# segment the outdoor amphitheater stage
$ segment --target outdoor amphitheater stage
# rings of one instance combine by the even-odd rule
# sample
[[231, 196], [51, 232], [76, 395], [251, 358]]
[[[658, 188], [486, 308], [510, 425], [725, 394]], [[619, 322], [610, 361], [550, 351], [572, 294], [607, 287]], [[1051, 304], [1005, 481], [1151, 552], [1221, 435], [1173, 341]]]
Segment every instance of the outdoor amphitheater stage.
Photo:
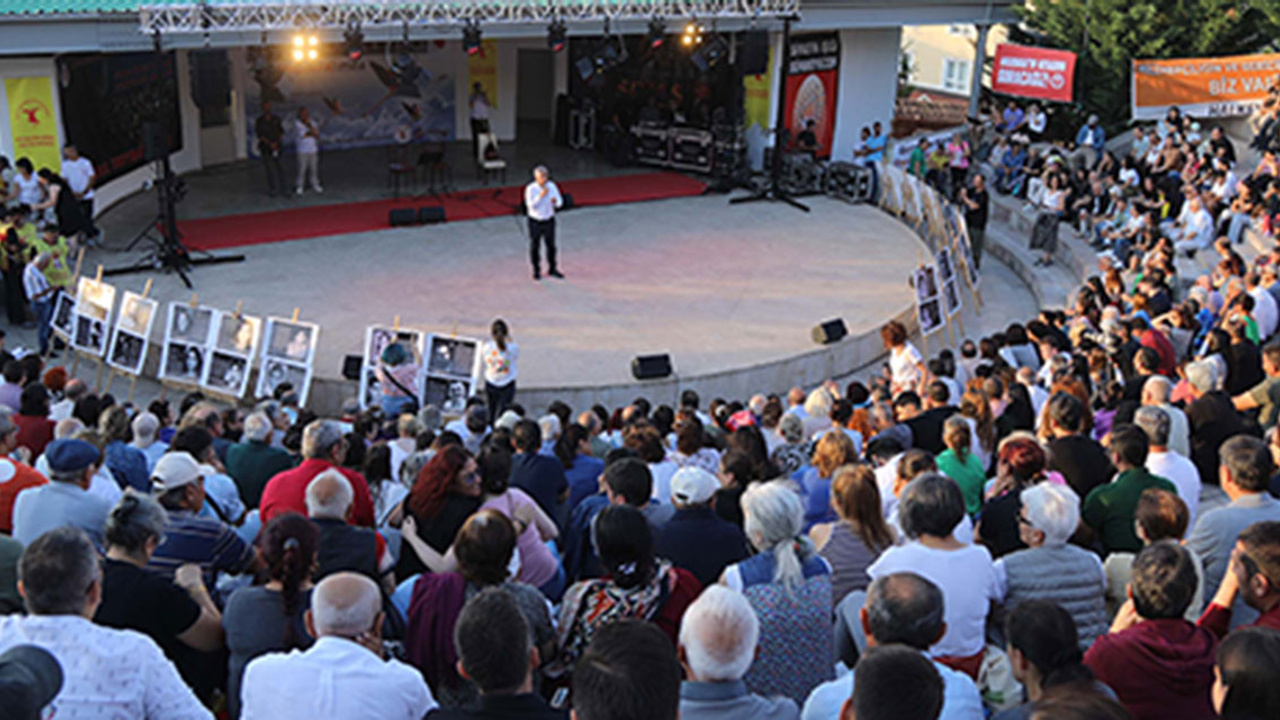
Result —
[[[732, 206], [722, 194], [578, 209], [559, 215], [557, 235], [564, 280], [532, 280], [523, 218], [509, 216], [236, 247], [247, 258], [243, 263], [197, 267], [191, 275], [200, 304], [233, 309], [242, 300], [245, 314], [287, 317], [298, 307], [301, 320], [320, 324], [311, 404], [330, 409], [357, 391], [341, 374], [344, 356], [360, 353], [368, 324], [393, 324], [484, 339], [493, 318], [505, 318], [521, 348], [518, 383], [521, 401], [536, 409], [559, 397], [579, 408], [590, 402], [624, 403], [640, 394], [668, 403], [684, 388], [733, 397], [818, 382], [869, 363], [883, 352], [876, 330], [888, 318], [909, 315], [913, 295], [906, 282], [924, 247], [912, 231], [880, 210], [821, 197], [807, 198], [809, 214], [777, 202]], [[632, 357], [657, 353], [670, 353], [675, 371], [671, 378], [639, 384], [631, 377]], [[851, 336], [830, 346], [817, 346], [810, 336], [814, 325], [841, 316]], [[188, 301], [192, 295], [175, 275], [155, 274], [152, 295], [162, 301]], [[123, 275], [111, 280], [123, 289], [140, 289], [147, 275]], [[156, 322], [152, 341], [159, 344], [162, 323]]]

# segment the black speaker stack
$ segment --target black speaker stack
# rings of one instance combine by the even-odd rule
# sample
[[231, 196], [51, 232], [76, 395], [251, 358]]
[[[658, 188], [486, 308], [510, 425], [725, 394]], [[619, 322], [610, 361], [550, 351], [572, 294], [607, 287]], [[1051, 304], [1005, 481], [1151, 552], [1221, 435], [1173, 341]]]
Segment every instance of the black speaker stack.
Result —
[[426, 224], [442, 223], [446, 221], [446, 214], [443, 206], [423, 206], [419, 208], [397, 208], [389, 211], [388, 222], [393, 227], [399, 227]]

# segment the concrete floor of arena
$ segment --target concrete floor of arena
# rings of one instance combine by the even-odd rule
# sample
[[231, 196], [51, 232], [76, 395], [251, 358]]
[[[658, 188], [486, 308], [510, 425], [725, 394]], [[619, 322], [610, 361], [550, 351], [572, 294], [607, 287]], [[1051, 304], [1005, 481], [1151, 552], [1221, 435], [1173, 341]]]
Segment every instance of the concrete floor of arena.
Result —
[[[493, 317], [505, 317], [522, 348], [520, 388], [629, 385], [631, 358], [640, 353], [669, 352], [681, 377], [722, 373], [813, 351], [810, 329], [822, 320], [843, 316], [852, 335], [871, 330], [912, 302], [907, 279], [923, 248], [910, 229], [876, 209], [819, 197], [805, 198], [810, 214], [774, 202], [731, 207], [723, 194], [626, 205], [578, 209], [561, 215], [558, 234], [565, 280], [531, 280], [523, 223], [508, 217], [274, 243], [233, 249], [248, 256], [245, 263], [199, 267], [191, 275], [202, 304], [231, 309], [242, 300], [246, 314], [289, 316], [297, 306], [303, 319], [322, 325], [314, 372], [319, 380], [338, 380], [344, 355], [359, 353], [367, 324], [390, 324], [397, 315], [405, 326], [483, 338]], [[180, 217], [202, 217], [296, 206], [297, 199], [265, 199], [257, 162], [243, 162], [185, 176], [190, 190]], [[966, 337], [979, 337], [1038, 311], [1029, 288], [1007, 267], [988, 255], [982, 269], [985, 307], [979, 315], [965, 294], [963, 316]], [[305, 195], [303, 203], [349, 202], [389, 196], [376, 169], [383, 151], [347, 151], [341, 164], [330, 157], [323, 196]], [[85, 269], [129, 263], [139, 254], [122, 252], [134, 229], [154, 207], [153, 196], [140, 192], [99, 217], [110, 238], [106, 249], [90, 251]], [[506, 147], [526, 164], [549, 161], [558, 177], [592, 177], [647, 168], [617, 170], [588, 155], [561, 149], [520, 149]], [[152, 277], [152, 295], [163, 302], [190, 299], [190, 292], [171, 274], [149, 273], [111, 277], [118, 288], [138, 290]], [[142, 404], [164, 392], [154, 378], [154, 359], [137, 385], [134, 401]], [[599, 397], [605, 403], [644, 394], [639, 386]], [[9, 344], [33, 345], [34, 333], [15, 330]], [[831, 373], [842, 378], [871, 368], [838, 367]], [[936, 353], [945, 340], [938, 333], [929, 338], [928, 349]], [[93, 364], [80, 363], [79, 376], [94, 379]], [[117, 378], [110, 390], [121, 398], [128, 387]], [[152, 342], [161, 342], [163, 322], [154, 323]], [[459, 143], [449, 151], [464, 158], [470, 146]], [[513, 172], [508, 183], [522, 182], [522, 173]], [[460, 189], [473, 186], [460, 172]], [[785, 387], [760, 387], [758, 391], [785, 391]], [[367, 170], [363, 183], [353, 169]]]

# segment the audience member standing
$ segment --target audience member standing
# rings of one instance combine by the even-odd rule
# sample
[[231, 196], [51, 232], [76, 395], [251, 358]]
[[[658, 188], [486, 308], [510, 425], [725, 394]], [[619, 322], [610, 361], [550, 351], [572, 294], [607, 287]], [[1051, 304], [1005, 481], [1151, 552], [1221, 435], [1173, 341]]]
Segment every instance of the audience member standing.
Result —
[[483, 364], [486, 394], [491, 423], [495, 423], [514, 401], [518, 373], [519, 345], [510, 336], [508, 326], [504, 320], [498, 318], [491, 323], [491, 340], [482, 344], [480, 351]]
[[54, 299], [59, 288], [50, 284], [44, 272], [51, 266], [52, 256], [47, 253], [39, 253], [23, 270], [23, 288], [37, 325], [37, 338], [40, 355], [46, 357], [57, 357], [50, 353], [49, 340], [51, 333], [51, 325]]
[[268, 196], [273, 197], [278, 194], [284, 196], [287, 192], [283, 168], [280, 161], [284, 132], [283, 124], [280, 118], [273, 114], [271, 101], [262, 102], [262, 113], [255, 121], [255, 132], [259, 154], [262, 159], [267, 178], [267, 188]]
[[298, 116], [295, 122], [296, 148], [298, 167], [296, 185], [296, 194], [301, 195], [309, 178], [313, 190], [317, 193], [324, 192], [319, 179], [319, 129], [311, 118], [308, 108], [303, 107], [298, 110]]

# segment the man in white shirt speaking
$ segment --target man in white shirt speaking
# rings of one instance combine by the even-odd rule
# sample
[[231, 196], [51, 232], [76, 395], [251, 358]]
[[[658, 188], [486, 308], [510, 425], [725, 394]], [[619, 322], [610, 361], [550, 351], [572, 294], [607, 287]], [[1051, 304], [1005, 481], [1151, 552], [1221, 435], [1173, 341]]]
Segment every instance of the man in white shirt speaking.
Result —
[[533, 277], [535, 281], [541, 280], [541, 244], [545, 241], [548, 263], [548, 273], [550, 277], [563, 279], [564, 275], [558, 270], [555, 240], [555, 210], [563, 206], [563, 198], [556, 184], [549, 179], [549, 172], [546, 167], [540, 165], [533, 170], [534, 181], [526, 186], [524, 194], [525, 207], [528, 214], [528, 222], [530, 245], [530, 257], [533, 267]]
[[310, 718], [314, 720], [348, 718], [378, 718], [382, 720], [419, 720], [437, 705], [419, 670], [393, 659], [386, 659], [381, 636], [382, 619], [380, 590], [371, 579], [355, 573], [341, 572], [328, 576], [315, 587], [305, 619], [308, 632], [317, 640], [309, 650], [266, 654], [252, 661], [246, 669], [242, 686], [242, 719], [265, 718]]

